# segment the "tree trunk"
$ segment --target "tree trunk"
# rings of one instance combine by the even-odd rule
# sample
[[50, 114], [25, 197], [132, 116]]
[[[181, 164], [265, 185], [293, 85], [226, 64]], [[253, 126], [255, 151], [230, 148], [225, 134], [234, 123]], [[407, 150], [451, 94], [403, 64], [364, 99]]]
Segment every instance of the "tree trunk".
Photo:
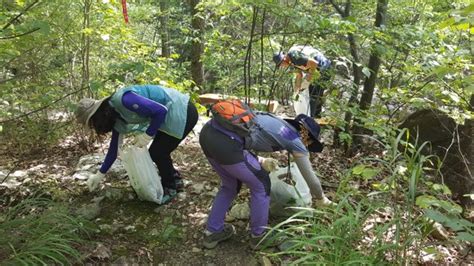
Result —
[[[381, 62], [381, 56], [376, 48], [379, 43], [380, 42], [376, 41], [371, 53], [369, 60], [368, 68], [370, 72], [370, 76], [365, 78], [364, 87], [359, 104], [360, 109], [364, 111], [369, 109], [371, 105], [373, 97], [375, 85], [377, 80], [377, 77]], [[385, 19], [387, 14], [387, 10], [388, 0], [378, 0], [377, 7], [375, 24], [374, 24], [376, 28], [379, 28], [385, 24]], [[360, 120], [357, 126], [355, 126], [354, 133], [360, 134], [369, 133], [361, 126]]]
[[266, 13], [266, 9], [263, 10], [260, 33], [260, 67], [259, 82], [258, 97], [258, 101], [260, 104], [263, 91], [263, 82], [264, 62], [264, 39], [265, 23]]
[[160, 9], [161, 15], [159, 16], [160, 28], [159, 30], [161, 38], [161, 56], [164, 57], [169, 57], [170, 55], [169, 35], [168, 22], [168, 1], [166, 0], [161, 0], [160, 3]]
[[[356, 36], [352, 33], [348, 33], [347, 38], [349, 43], [350, 51], [352, 57], [353, 83], [350, 89], [350, 97], [347, 103], [348, 107], [352, 107], [356, 104], [358, 96], [358, 91], [362, 78], [362, 69], [360, 66], [360, 58], [358, 50], [358, 46], [356, 40]], [[349, 0], [346, 1], [344, 9], [342, 9], [332, 0], [330, 2], [339, 14], [345, 19], [351, 15], [352, 7], [351, 1]], [[352, 118], [352, 113], [349, 111], [347, 111], [344, 116], [345, 126], [344, 131], [349, 134]], [[336, 127], [334, 135], [334, 144], [337, 146], [339, 142], [339, 134], [341, 130]], [[348, 152], [350, 148], [347, 142], [344, 148]]]
[[204, 80], [204, 75], [203, 66], [201, 60], [201, 56], [203, 52], [202, 34], [204, 27], [204, 21], [201, 17], [197, 15], [198, 13], [197, 5], [199, 4], [200, 0], [188, 0], [191, 8], [192, 21], [191, 22], [193, 30], [196, 34], [193, 38], [191, 49], [191, 70], [192, 78], [195, 83], [198, 87], [202, 87]]
[[249, 104], [250, 98], [250, 88], [252, 83], [251, 76], [251, 64], [252, 46], [254, 33], [256, 25], [256, 23], [258, 12], [258, 8], [254, 6], [253, 9], [253, 13], [252, 24], [250, 34], [249, 42], [248, 42], [246, 54], [244, 64], [244, 83], [245, 97], [245, 101], [248, 105]]
[[[89, 28], [90, 24], [90, 14], [91, 0], [85, 0], [83, 8], [83, 27], [82, 25], [83, 32], [81, 37], [82, 41], [81, 57], [82, 61], [82, 69], [81, 84], [81, 88], [89, 87], [89, 81], [90, 75], [89, 66], [90, 44], [90, 37], [84, 33], [86, 28]], [[91, 91], [89, 96], [94, 96]]]

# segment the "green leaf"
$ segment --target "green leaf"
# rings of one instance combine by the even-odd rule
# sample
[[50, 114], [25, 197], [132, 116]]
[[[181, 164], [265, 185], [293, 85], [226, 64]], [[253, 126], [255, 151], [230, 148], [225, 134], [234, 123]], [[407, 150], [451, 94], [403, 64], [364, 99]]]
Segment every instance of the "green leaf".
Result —
[[468, 23], [462, 23], [455, 26], [455, 28], [459, 30], [468, 30], [470, 28], [470, 24]]
[[456, 231], [460, 231], [464, 229], [464, 227], [460, 221], [463, 219], [459, 218], [448, 217], [448, 219], [445, 223], [446, 226], [451, 228], [452, 230]]
[[466, 92], [469, 93], [474, 93], [474, 84], [472, 84], [466, 87]]
[[135, 64], [135, 71], [139, 73], [142, 73], [145, 69], [144, 65], [140, 63], [136, 63], [138, 64]]
[[456, 237], [456, 239], [464, 241], [468, 241], [469, 242], [474, 243], [474, 235], [467, 232], [459, 232]]
[[32, 25], [33, 28], [39, 28], [39, 32], [46, 35], [47, 33], [48, 35], [50, 31], [50, 27], [48, 22], [44, 21], [35, 21]]
[[374, 168], [365, 168], [362, 173], [362, 177], [365, 179], [370, 179], [376, 176], [380, 171], [380, 169]]
[[428, 247], [427, 247], [422, 250], [426, 252], [429, 254], [437, 254], [438, 252], [436, 248], [432, 246]]
[[451, 195], [452, 193], [450, 189], [446, 185], [440, 184], [433, 184], [433, 189], [437, 191], [442, 191], [443, 194], [447, 195]]
[[370, 77], [371, 73], [369, 68], [365, 67], [362, 69], [363, 74], [368, 78]]
[[472, 15], [472, 14], [474, 11], [474, 3], [471, 3], [470, 5], [465, 8], [461, 10], [460, 14], [462, 14], [464, 16], [468, 16]]
[[455, 19], [456, 18], [452, 17], [448, 19], [439, 24], [440, 29], [441, 28], [443, 28], [453, 25], [455, 23]]
[[454, 203], [448, 202], [450, 201], [440, 200], [438, 199], [433, 196], [429, 195], [421, 195], [416, 198], [416, 205], [424, 209], [432, 207], [439, 207], [443, 209], [447, 212], [453, 214], [460, 214], [462, 211], [462, 207]]
[[352, 169], [352, 173], [356, 175], [361, 175], [366, 167], [365, 165], [358, 165]]
[[431, 72], [430, 75], [435, 75], [439, 77], [443, 77], [447, 74], [450, 73], [454, 73], [456, 70], [450, 67], [442, 66], [437, 66], [439, 67], [435, 67]]
[[100, 81], [91, 81], [90, 86], [92, 91], [98, 91], [104, 87], [104, 83]]
[[425, 216], [426, 216], [436, 222], [442, 223], [442, 224], [449, 220], [447, 216], [443, 214], [438, 211], [433, 210], [429, 209], [425, 211]]

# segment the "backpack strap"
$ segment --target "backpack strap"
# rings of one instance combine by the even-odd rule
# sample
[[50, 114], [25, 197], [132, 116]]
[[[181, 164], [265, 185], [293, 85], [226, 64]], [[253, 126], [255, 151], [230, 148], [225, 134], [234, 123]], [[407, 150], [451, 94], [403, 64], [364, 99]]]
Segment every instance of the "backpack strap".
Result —
[[[250, 110], [245, 112], [244, 112], [238, 115], [235, 115], [230, 119], [232, 122], [240, 119], [248, 115], [252, 115], [253, 114]], [[244, 121], [247, 122], [249, 121]]]
[[240, 136], [239, 135], [224, 128], [216, 121], [213, 118], [211, 121], [211, 126], [215, 129], [226, 135], [232, 139], [239, 141], [243, 146], [245, 142], [245, 139]]

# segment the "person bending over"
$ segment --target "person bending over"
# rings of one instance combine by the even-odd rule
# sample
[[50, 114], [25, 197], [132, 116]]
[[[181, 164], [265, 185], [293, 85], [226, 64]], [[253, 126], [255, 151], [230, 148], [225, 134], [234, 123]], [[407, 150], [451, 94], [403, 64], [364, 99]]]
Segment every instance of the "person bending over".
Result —
[[214, 119], [205, 124], [200, 134], [200, 144], [205, 155], [213, 168], [221, 178], [221, 186], [214, 200], [208, 219], [203, 245], [207, 248], [214, 248], [218, 243], [231, 237], [234, 233], [234, 226], [224, 223], [225, 216], [233, 200], [239, 192], [242, 182], [250, 188], [250, 221], [251, 239], [250, 244], [252, 248], [256, 248], [264, 234], [268, 221], [270, 198], [270, 183], [269, 172], [277, 167], [276, 159], [256, 157], [251, 151], [271, 152], [283, 150], [290, 152], [316, 200], [316, 206], [325, 206], [333, 204], [324, 194], [318, 177], [314, 174], [309, 157], [309, 152], [321, 152], [323, 147], [319, 139], [320, 126], [313, 119], [303, 114], [298, 115], [295, 119], [281, 119], [269, 113], [259, 112], [254, 118], [255, 124], [250, 128], [250, 132], [247, 137], [241, 137], [234, 132], [224, 128]]
[[139, 146], [145, 146], [152, 141], [149, 151], [151, 157], [157, 166], [164, 191], [162, 203], [167, 203], [179, 192], [183, 190], [183, 183], [179, 172], [175, 169], [170, 155], [178, 146], [181, 141], [186, 137], [198, 121], [198, 113], [196, 108], [190, 100], [188, 95], [181, 93], [176, 90], [156, 85], [134, 85], [119, 89], [110, 96], [100, 100], [85, 98], [79, 101], [76, 113], [76, 117], [80, 123], [95, 130], [98, 135], [102, 135], [112, 132], [112, 136], [107, 154], [99, 172], [88, 179], [87, 184], [90, 191], [94, 191], [98, 186], [101, 180], [117, 158], [119, 143], [123, 135], [134, 132], [142, 132], [141, 138], [137, 138]]

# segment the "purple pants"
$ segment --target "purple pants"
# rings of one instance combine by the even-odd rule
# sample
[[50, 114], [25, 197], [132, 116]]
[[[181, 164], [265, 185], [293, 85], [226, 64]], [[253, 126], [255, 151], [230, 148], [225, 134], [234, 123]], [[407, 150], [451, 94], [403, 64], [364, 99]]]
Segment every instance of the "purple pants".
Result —
[[231, 205], [233, 200], [237, 195], [243, 182], [249, 187], [251, 196], [250, 201], [250, 227], [252, 235], [261, 235], [267, 226], [270, 200], [270, 180], [268, 174], [261, 166], [256, 156], [244, 149], [242, 139], [234, 133], [228, 131], [215, 124], [212, 120], [204, 126], [200, 135], [200, 143], [203, 150], [212, 167], [219, 175], [221, 179], [221, 186], [214, 200], [211, 212], [208, 217], [207, 228], [210, 232], [219, 232], [223, 230], [225, 216]]

